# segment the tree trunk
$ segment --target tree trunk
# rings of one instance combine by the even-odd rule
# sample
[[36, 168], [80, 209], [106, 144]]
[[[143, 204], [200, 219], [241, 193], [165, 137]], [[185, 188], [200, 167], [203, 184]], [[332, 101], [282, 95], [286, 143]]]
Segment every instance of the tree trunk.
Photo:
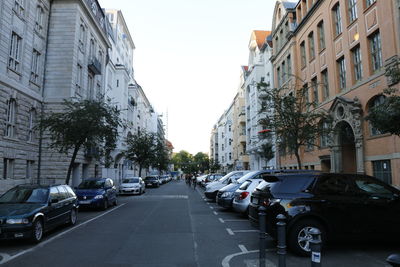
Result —
[[298, 152], [298, 148], [295, 152], [295, 156], [297, 160], [298, 168], [300, 170], [302, 166], [301, 163], [300, 156]]
[[142, 165], [139, 165], [139, 177], [141, 177], [142, 167]]
[[81, 145], [79, 144], [75, 146], [71, 160], [69, 166], [66, 179], [65, 184], [69, 185], [70, 179], [71, 174], [73, 166], [75, 162], [76, 157]]

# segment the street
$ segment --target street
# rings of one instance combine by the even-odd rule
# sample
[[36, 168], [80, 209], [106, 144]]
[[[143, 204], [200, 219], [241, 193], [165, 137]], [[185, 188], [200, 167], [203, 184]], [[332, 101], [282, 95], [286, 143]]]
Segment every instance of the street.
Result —
[[[251, 226], [247, 219], [233, 212], [219, 209], [217, 204], [204, 200], [201, 187], [194, 190], [181, 181], [173, 181], [155, 189], [147, 189], [146, 194], [139, 196], [119, 196], [119, 205], [104, 212], [88, 210], [80, 212], [77, 225], [70, 227], [61, 227], [47, 234], [41, 244], [34, 246], [22, 241], [1, 241], [0, 246], [0, 262], [5, 266], [150, 266], [258, 266], [258, 230]], [[322, 266], [387, 266], [384, 261], [389, 254], [399, 251], [397, 245], [375, 245], [364, 242], [342, 246], [338, 244], [331, 245], [322, 252]], [[278, 263], [275, 249], [276, 244], [268, 238], [267, 266], [274, 266]], [[293, 256], [289, 253], [287, 259], [287, 266], [310, 266], [310, 259]]]

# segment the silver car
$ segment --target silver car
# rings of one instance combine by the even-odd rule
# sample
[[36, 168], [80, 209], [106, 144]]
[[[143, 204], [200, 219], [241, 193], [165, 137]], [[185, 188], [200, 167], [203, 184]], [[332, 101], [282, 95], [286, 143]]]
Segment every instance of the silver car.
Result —
[[145, 192], [145, 184], [141, 177], [131, 177], [129, 178], [124, 178], [120, 186], [119, 193], [122, 194], [139, 194], [139, 195]]
[[250, 179], [244, 182], [235, 192], [233, 201], [232, 205], [234, 210], [237, 212], [241, 213], [248, 214], [248, 206], [249, 208], [251, 194], [259, 184], [263, 181], [265, 180], [261, 179], [254, 179], [250, 180]]

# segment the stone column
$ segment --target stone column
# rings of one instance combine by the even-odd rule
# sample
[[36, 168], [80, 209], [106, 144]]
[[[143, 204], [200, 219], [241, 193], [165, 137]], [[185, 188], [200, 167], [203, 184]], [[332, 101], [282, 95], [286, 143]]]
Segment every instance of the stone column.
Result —
[[337, 173], [342, 171], [342, 156], [341, 147], [336, 145], [337, 146], [332, 146], [331, 151], [331, 172], [335, 172]]
[[356, 152], [356, 159], [357, 173], [359, 173], [364, 174], [365, 172], [364, 156], [363, 145], [363, 139], [362, 137], [360, 138], [356, 138], [355, 142]]

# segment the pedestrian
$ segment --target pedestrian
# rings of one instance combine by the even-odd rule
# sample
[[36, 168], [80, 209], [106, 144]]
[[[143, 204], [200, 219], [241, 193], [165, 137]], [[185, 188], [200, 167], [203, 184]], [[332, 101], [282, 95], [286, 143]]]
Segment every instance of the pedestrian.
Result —
[[197, 182], [196, 175], [191, 176], [193, 177], [192, 181], [193, 183], [193, 187], [195, 191], [197, 184]]

